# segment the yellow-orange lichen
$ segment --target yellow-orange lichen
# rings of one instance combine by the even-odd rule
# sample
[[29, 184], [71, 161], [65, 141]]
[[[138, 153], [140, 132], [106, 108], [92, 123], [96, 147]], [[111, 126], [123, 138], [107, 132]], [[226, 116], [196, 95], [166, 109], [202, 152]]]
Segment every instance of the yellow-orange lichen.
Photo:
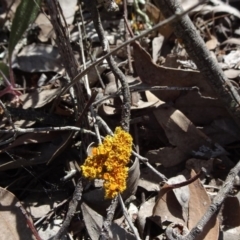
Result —
[[102, 144], [92, 150], [92, 156], [87, 157], [84, 164], [81, 166], [82, 172], [84, 177], [92, 179], [98, 178], [99, 179], [104, 179], [105, 198], [114, 198], [118, 193], [122, 193], [126, 188], [126, 181], [128, 174], [128, 167], [126, 167], [130, 160], [131, 153], [132, 147], [132, 139], [131, 135], [123, 130], [118, 126], [115, 131], [113, 136], [106, 136]]

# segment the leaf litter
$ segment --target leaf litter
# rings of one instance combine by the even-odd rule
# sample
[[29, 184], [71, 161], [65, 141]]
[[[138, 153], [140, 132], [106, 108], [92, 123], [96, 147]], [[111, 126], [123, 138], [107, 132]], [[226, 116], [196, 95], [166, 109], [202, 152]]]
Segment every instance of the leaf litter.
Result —
[[[60, 6], [63, 11], [52, 13], [48, 3], [36, 1], [34, 6], [24, 5], [27, 0], [13, 2], [3, 1], [0, 17], [1, 33], [9, 37], [7, 43], [1, 38], [0, 53], [1, 105], [0, 179], [1, 193], [1, 229], [7, 229], [1, 233], [1, 239], [59, 239], [71, 239], [98, 239], [114, 202], [104, 198], [104, 183], [98, 179], [90, 181], [81, 178], [81, 167], [87, 156], [87, 150], [93, 141], [95, 145], [100, 144], [102, 139], [121, 124], [125, 102], [122, 82], [117, 79], [116, 70], [104, 60], [79, 80], [69, 91], [62, 94], [66, 86], [81, 72], [103, 57], [105, 53], [100, 46], [105, 46], [93, 24], [88, 4], [84, 2], [60, 0], [59, 5], [54, 1], [57, 10]], [[119, 204], [109, 225], [109, 239], [178, 239], [168, 235], [175, 231], [184, 238], [185, 228], [191, 232], [206, 213], [214, 198], [219, 193], [230, 170], [239, 161], [239, 127], [216, 93], [188, 55], [180, 39], [176, 38], [172, 24], [168, 24], [112, 54], [116, 65], [123, 72], [130, 91], [130, 133], [134, 139], [133, 152], [128, 168], [127, 187], [122, 196], [124, 207]], [[206, 46], [236, 90], [239, 91], [240, 69], [239, 27], [240, 13], [235, 3], [213, 0], [192, 10], [189, 15]], [[163, 14], [154, 1], [126, 1], [126, 7], [123, 1], [110, 1], [97, 3], [102, 23], [111, 51], [128, 40], [132, 34], [137, 36], [164, 19]], [[195, 239], [238, 239], [240, 226], [239, 217], [239, 181], [236, 177], [232, 191], [227, 196], [218, 214], [213, 215]], [[122, 14], [128, 10], [128, 24], [135, 33], [128, 32]], [[200, 1], [181, 1], [184, 10]], [[74, 57], [76, 61], [76, 69], [71, 73], [68, 66]], [[59, 41], [58, 36], [62, 36], [66, 44], [64, 49]], [[26, 9], [33, 7], [32, 15], [26, 16]], [[83, 185], [80, 193], [76, 191], [81, 180]], [[57, 16], [59, 21], [57, 26], [51, 19]], [[70, 219], [68, 216], [70, 208], [75, 209]], [[25, 16], [22, 24], [18, 20], [20, 16]], [[65, 26], [65, 32], [61, 32], [61, 25]], [[23, 206], [27, 206], [26, 214]]]

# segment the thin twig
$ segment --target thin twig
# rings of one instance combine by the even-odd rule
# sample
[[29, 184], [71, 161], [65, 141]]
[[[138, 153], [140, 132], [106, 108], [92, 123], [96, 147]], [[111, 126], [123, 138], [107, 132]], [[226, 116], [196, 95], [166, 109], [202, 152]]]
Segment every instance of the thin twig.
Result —
[[122, 198], [120, 194], [118, 196], [119, 201], [123, 211], [124, 216], [126, 219], [136, 238], [137, 240], [141, 240], [141, 239], [138, 232], [137, 232], [136, 228], [133, 224], [130, 218], [129, 217], [126, 209]]
[[[119, 79], [121, 83], [122, 87], [121, 89], [123, 97], [123, 102], [121, 119], [121, 125], [124, 130], [128, 132], [129, 131], [130, 111], [131, 106], [130, 101], [130, 93], [128, 83], [125, 76], [121, 70], [119, 69], [112, 56], [110, 56], [106, 58], [106, 59], [117, 81], [117, 79]], [[97, 32], [104, 51], [105, 53], [109, 53], [109, 45], [103, 29], [100, 17], [98, 10], [96, 6], [96, 2], [95, 0], [91, 0], [90, 2], [89, 0], [89, 7], [94, 25], [95, 28]]]
[[[127, 45], [126, 51], [127, 50], [128, 63], [129, 73], [132, 74], [133, 74], [133, 68], [131, 58], [131, 50], [130, 45]], [[129, 21], [127, 20], [128, 16], [127, 1], [128, 0], [123, 0], [124, 9], [124, 13], [123, 16], [125, 21]], [[126, 42], [129, 38], [128, 30], [127, 32], [126, 30], [127, 27], [125, 23], [125, 40]]]
[[89, 130], [78, 127], [72, 126], [65, 126], [63, 127], [51, 127], [33, 128], [19, 128], [4, 130], [0, 130], [0, 133], [35, 133], [45, 133], [57, 131], [80, 131], [85, 134], [89, 134], [93, 136], [97, 135], [93, 132]]
[[[0, 143], [0, 146], [11, 142], [15, 140], [16, 138], [16, 128], [12, 120], [11, 116], [9, 112], [1, 100], [0, 101], [0, 105], [4, 111], [5, 114], [9, 122], [12, 127], [12, 132], [14, 133], [12, 137]], [[9, 134], [9, 131], [8, 132]]]
[[149, 162], [147, 158], [143, 157], [137, 153], [133, 151], [132, 150], [132, 154], [140, 160], [148, 167], [157, 175], [164, 181], [166, 181], [169, 179], [164, 175], [162, 174], [153, 167]]
[[83, 186], [82, 185], [82, 178], [79, 178], [74, 191], [72, 200], [70, 201], [68, 211], [65, 219], [58, 233], [54, 236], [53, 240], [57, 240], [61, 239], [61, 238], [67, 231], [68, 226], [69, 226], [72, 219], [76, 211], [77, 206], [82, 197]]
[[118, 204], [118, 196], [116, 196], [111, 202], [111, 203], [108, 209], [107, 210], [107, 216], [103, 223], [103, 224], [100, 236], [99, 235], [99, 240], [105, 240], [109, 239], [109, 232], [110, 226], [112, 222], [114, 215], [116, 209]]

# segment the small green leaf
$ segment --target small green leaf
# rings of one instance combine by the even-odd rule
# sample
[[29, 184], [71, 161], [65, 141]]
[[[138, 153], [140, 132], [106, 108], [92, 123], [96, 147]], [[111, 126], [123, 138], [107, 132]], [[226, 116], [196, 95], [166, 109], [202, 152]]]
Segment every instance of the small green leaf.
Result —
[[[0, 69], [3, 74], [8, 78], [9, 74], [9, 68], [5, 63], [0, 61]], [[0, 86], [4, 83], [2, 74], [0, 72]]]
[[18, 7], [15, 14], [12, 25], [11, 30], [9, 42], [9, 58], [11, 62], [11, 59], [12, 53], [16, 45], [21, 38], [23, 34], [31, 23], [36, 19], [39, 10], [38, 6], [40, 5], [41, 0], [21, 0], [21, 2]]

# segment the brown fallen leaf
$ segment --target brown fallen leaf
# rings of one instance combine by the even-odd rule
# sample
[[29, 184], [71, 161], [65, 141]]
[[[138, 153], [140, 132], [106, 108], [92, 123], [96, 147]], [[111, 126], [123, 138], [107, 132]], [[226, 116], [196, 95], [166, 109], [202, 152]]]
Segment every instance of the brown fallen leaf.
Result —
[[145, 227], [147, 220], [148, 217], [151, 217], [153, 208], [154, 208], [155, 204], [155, 197], [149, 199], [142, 204], [141, 205], [139, 209], [137, 220], [138, 220], [137, 223], [139, 227], [139, 232], [140, 230], [141, 235], [143, 235]]
[[[207, 193], [204, 188], [199, 179], [197, 179], [197, 180], [189, 185], [190, 192], [189, 209], [189, 215], [188, 224], [187, 224], [190, 231], [195, 226], [205, 213], [211, 203]], [[205, 227], [202, 232], [196, 239], [197, 240], [217, 240], [219, 235], [219, 223], [217, 219], [216, 215], [214, 215]], [[190, 174], [191, 177], [193, 177], [197, 174], [192, 170]]]
[[23, 103], [23, 109], [34, 108], [38, 108], [42, 107], [53, 100], [58, 94], [61, 90], [61, 88], [57, 88], [53, 89], [45, 89], [39, 92], [38, 90], [37, 90], [33, 92], [24, 94], [20, 96], [20, 99]]
[[[25, 211], [23, 207], [19, 201], [12, 193], [5, 189], [1, 188], [0, 189], [0, 230], [1, 228], [0, 235], [0, 239], [5, 239], [18, 240], [22, 239], [27, 240], [34, 240], [36, 239], [33, 234], [33, 233], [29, 227], [29, 224], [33, 225], [33, 223], [27, 223], [30, 219], [29, 216], [26, 216], [27, 213]], [[38, 235], [36, 231], [35, 229], [35, 233]], [[40, 240], [40, 236], [38, 239]]]
[[[149, 54], [141, 47], [139, 43], [135, 42], [134, 41], [133, 46], [134, 51], [133, 55], [136, 72], [142, 81], [144, 83], [148, 84], [152, 86], [157, 86], [180, 87], [189, 87], [198, 86], [199, 90], [203, 96], [212, 97], [216, 97], [216, 95], [208, 84], [203, 77], [200, 72], [196, 71], [188, 70], [177, 69], [164, 67], [154, 64]], [[177, 91], [158, 91], [160, 92], [155, 94], [162, 100], [165, 101], [174, 101], [178, 97], [180, 92], [176, 90]]]
[[186, 160], [192, 156], [199, 156], [207, 158], [214, 157], [218, 155], [223, 155], [227, 153], [221, 146], [217, 145], [210, 140], [205, 134], [195, 127], [195, 125], [181, 112], [177, 110], [172, 107], [162, 103], [157, 109], [153, 111], [154, 114], [158, 122], [164, 130], [169, 142], [173, 147], [169, 147], [157, 150], [152, 150], [148, 152], [147, 156], [151, 162], [154, 162], [153, 158], [166, 167], [173, 166], [181, 162]]
[[[18, 168], [24, 166], [29, 166], [46, 163], [58, 155], [56, 153], [60, 151], [62, 142], [66, 141], [69, 131], [65, 132], [52, 132], [48, 134], [44, 133], [36, 133], [36, 137], [34, 133], [26, 134], [20, 137], [20, 140], [17, 139], [13, 144], [14, 148], [14, 157], [10, 159], [8, 155], [1, 155], [0, 162], [0, 171], [4, 171], [10, 169]], [[1, 152], [7, 151], [11, 156], [11, 144], [10, 146]], [[33, 144], [37, 145], [33, 152], [32, 148]], [[20, 145], [26, 144], [24, 148]], [[23, 142], [20, 142], [22, 138]]]
[[200, 94], [194, 91], [190, 91], [185, 94], [180, 96], [175, 102], [173, 106], [174, 107], [179, 110], [186, 115], [186, 117], [190, 119], [196, 126], [200, 126], [208, 124], [217, 119], [224, 118], [230, 118], [231, 120], [231, 117], [227, 110], [223, 106], [221, 102], [218, 99], [214, 98], [209, 98], [201, 96]]
[[57, 48], [50, 45], [42, 44], [32, 44], [24, 47], [14, 60], [13, 63], [13, 67], [14, 67], [26, 72], [47, 72], [51, 71], [55, 72], [59, 72], [63, 70], [62, 62], [61, 61], [59, 52]]
[[210, 38], [206, 43], [206, 47], [210, 50], [214, 50], [219, 44], [219, 43], [216, 37], [212, 35], [211, 34]]
[[[186, 212], [189, 199], [190, 198], [186, 195], [184, 198], [184, 202], [182, 198], [183, 196], [184, 195], [178, 193], [182, 191], [180, 190], [176, 195], [176, 192], [173, 192], [174, 189], [181, 188], [186, 186], [195, 181], [201, 175], [201, 171], [197, 174], [196, 174], [188, 180], [179, 182], [180, 179], [177, 179], [171, 180], [175, 182], [174, 184], [165, 183], [164, 185], [159, 192], [152, 214], [154, 218], [153, 219], [160, 227], [166, 221], [175, 223], [186, 224], [187, 217], [187, 213]], [[181, 190], [184, 191], [184, 189]]]

